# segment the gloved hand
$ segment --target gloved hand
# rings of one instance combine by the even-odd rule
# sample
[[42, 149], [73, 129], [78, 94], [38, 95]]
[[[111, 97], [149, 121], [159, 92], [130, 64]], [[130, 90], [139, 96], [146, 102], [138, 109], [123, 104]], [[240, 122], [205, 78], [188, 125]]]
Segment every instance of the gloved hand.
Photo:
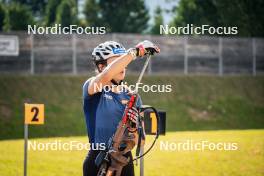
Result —
[[127, 115], [129, 119], [130, 120], [134, 123], [137, 124], [139, 116], [139, 112], [136, 107], [132, 107], [132, 108], [128, 110], [128, 114]]
[[136, 48], [137, 52], [136, 56], [142, 57], [143, 56], [147, 54], [154, 55], [154, 53], [159, 53], [160, 51], [160, 50], [156, 45], [151, 42], [147, 40], [144, 40], [144, 41], [137, 44], [135, 48]]

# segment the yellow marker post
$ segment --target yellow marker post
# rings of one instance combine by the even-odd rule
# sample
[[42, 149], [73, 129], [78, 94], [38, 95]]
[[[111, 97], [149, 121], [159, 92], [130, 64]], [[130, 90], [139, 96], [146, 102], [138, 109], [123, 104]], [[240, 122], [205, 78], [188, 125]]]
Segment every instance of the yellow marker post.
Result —
[[25, 115], [24, 120], [25, 118], [24, 125], [24, 176], [27, 176], [27, 159], [28, 141], [28, 125], [40, 125], [44, 124], [44, 104], [27, 104], [26, 102], [25, 107]]

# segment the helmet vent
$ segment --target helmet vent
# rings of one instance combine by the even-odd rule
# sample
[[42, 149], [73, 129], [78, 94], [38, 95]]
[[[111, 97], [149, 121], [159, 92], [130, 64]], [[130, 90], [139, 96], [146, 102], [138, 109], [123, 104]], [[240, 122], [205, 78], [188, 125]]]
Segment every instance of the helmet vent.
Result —
[[112, 45], [108, 45], [113, 49], [116, 48], [111, 44]]

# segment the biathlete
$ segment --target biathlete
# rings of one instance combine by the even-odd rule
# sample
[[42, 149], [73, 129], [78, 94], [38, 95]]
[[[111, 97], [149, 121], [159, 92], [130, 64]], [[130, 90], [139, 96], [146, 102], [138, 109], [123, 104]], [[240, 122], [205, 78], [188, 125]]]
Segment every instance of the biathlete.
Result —
[[[92, 59], [95, 64], [97, 70], [97, 74], [86, 81], [83, 86], [83, 109], [85, 116], [87, 131], [91, 148], [83, 164], [83, 176], [96, 176], [98, 172], [99, 168], [95, 163], [95, 159], [104, 146], [107, 146], [108, 141], [114, 134], [123, 114], [126, 104], [130, 98], [129, 90], [122, 88], [120, 89], [119, 87], [126, 74], [126, 68], [132, 61], [145, 55], [150, 52], [153, 53], [158, 53], [160, 50], [156, 45], [149, 41], [140, 42], [135, 48], [131, 48], [127, 50], [119, 43], [112, 41], [108, 41], [103, 43], [102, 43], [95, 47], [92, 53]], [[122, 169], [122, 176], [134, 176], [134, 166], [132, 160], [132, 155], [130, 151], [124, 155], [130, 158], [130, 162]], [[138, 116], [138, 110], [132, 107], [129, 111], [128, 118], [136, 124]], [[141, 107], [141, 101], [139, 98], [137, 102], [137, 107]]]

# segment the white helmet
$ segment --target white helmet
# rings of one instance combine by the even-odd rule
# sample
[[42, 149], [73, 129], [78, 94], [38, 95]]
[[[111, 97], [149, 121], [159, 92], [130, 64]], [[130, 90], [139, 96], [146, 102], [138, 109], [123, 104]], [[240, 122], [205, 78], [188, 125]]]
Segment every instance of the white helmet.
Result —
[[99, 63], [100, 62], [105, 61], [109, 58], [115, 56], [120, 56], [127, 52], [126, 51], [126, 50], [121, 44], [114, 41], [107, 41], [105, 42], [100, 44], [96, 47], [94, 49], [92, 53], [92, 58], [95, 63]]

